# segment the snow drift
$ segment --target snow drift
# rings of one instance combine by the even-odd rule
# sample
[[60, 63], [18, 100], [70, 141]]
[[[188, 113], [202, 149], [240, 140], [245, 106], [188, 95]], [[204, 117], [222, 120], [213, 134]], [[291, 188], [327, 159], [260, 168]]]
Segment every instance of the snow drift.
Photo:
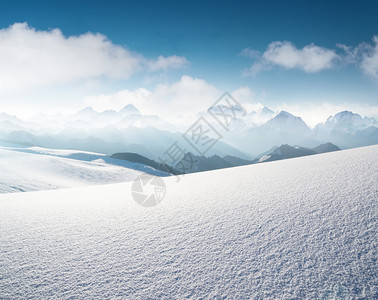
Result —
[[119, 182], [132, 181], [139, 176], [142, 172], [160, 176], [169, 176], [170, 174], [163, 172], [142, 164], [129, 162], [111, 158], [103, 154], [73, 150], [61, 150], [38, 147], [9, 147], [0, 146], [0, 193], [4, 193], [26, 191], [34, 191], [83, 186], [87, 185], [113, 183]]
[[268, 163], [187, 175], [177, 182], [175, 177], [164, 178], [166, 185], [166, 196], [158, 206], [147, 209], [136, 204], [131, 197], [131, 183], [127, 183], [49, 191], [0, 195], [0, 298], [127, 298], [131, 299], [162, 298], [235, 298], [239, 299], [258, 298], [290, 299], [317, 298], [377, 298], [377, 247], [376, 243], [378, 184], [378, 146], [366, 147]]

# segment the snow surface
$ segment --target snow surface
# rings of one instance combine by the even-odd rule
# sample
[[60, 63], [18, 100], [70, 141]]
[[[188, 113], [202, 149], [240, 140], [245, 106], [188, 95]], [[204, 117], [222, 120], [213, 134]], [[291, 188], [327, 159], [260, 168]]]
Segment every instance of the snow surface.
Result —
[[116, 298], [139, 299], [227, 298], [240, 299], [377, 299], [377, 246], [378, 146], [366, 147], [267, 163], [186, 175], [178, 183], [174, 177], [163, 178], [167, 187], [165, 199], [157, 206], [152, 208], [140, 207], [131, 197], [131, 183], [126, 183], [27, 193], [0, 194], [0, 298], [11, 299], [25, 298], [94, 299]]
[[89, 185], [132, 181], [143, 172], [161, 176], [168, 176], [169, 174], [144, 165], [111, 158], [103, 154], [89, 152], [70, 150], [58, 150], [39, 147], [11, 147], [9, 144], [8, 147], [0, 147], [0, 193], [27, 191], [33, 191]]

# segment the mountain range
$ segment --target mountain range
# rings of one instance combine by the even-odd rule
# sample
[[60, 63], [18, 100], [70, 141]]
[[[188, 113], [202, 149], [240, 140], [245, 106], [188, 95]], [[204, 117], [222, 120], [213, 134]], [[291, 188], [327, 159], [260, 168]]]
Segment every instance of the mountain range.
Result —
[[265, 153], [263, 153], [253, 160], [246, 160], [234, 156], [228, 155], [221, 157], [217, 155], [213, 155], [208, 157], [196, 155], [190, 152], [189, 152], [176, 164], [172, 167], [155, 161], [141, 155], [134, 153], [116, 153], [110, 156], [112, 158], [124, 160], [135, 163], [144, 164], [158, 170], [170, 173], [176, 175], [220, 169], [226, 168], [253, 164], [292, 158], [317, 154], [341, 150], [340, 148], [331, 143], [325, 143], [311, 149], [298, 146], [291, 146], [286, 144], [276, 147]]
[[256, 159], [258, 163], [272, 161], [292, 158], [311, 155], [337, 151], [341, 149], [335, 145], [331, 143], [326, 143], [313, 148], [306, 148], [298, 146], [291, 146], [287, 144], [281, 145], [280, 147], [276, 147], [271, 153], [262, 155]]
[[[191, 152], [195, 155], [202, 155], [183, 139], [182, 133], [190, 127], [182, 124], [175, 125], [168, 122], [156, 115], [148, 115], [141, 113], [133, 104], [128, 104], [119, 111], [109, 110], [98, 112], [89, 106], [72, 115], [64, 116], [60, 114], [49, 116], [41, 114], [32, 119], [27, 121], [5, 113], [0, 113], [0, 140], [51, 148], [84, 150], [108, 154], [130, 152], [137, 153], [155, 160], [162, 156], [175, 141], [186, 152]], [[228, 155], [245, 160], [253, 160], [259, 157], [259, 153], [281, 144], [300, 145], [307, 148], [312, 148], [317, 145], [329, 142], [337, 145], [342, 149], [375, 144], [378, 144], [378, 122], [373, 118], [364, 117], [350, 111], [344, 111], [331, 116], [311, 129], [301, 118], [286, 111], [275, 112], [267, 107], [263, 106], [255, 111], [245, 112], [241, 107], [222, 107], [222, 110], [232, 112], [235, 116], [231, 121], [229, 130], [221, 132], [222, 138], [204, 154], [208, 157], [216, 155], [223, 158]], [[208, 113], [218, 107], [212, 107], [198, 115], [203, 117], [215, 128], [220, 131], [218, 122]]]

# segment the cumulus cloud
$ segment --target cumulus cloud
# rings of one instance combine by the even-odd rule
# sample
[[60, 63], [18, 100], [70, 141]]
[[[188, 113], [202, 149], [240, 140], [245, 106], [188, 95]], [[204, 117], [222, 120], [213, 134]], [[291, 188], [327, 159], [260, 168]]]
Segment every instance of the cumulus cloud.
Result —
[[255, 102], [256, 95], [249, 87], [245, 86], [237, 89], [232, 92], [231, 94], [248, 112], [253, 111], [255, 111], [261, 108], [262, 104], [258, 102]]
[[242, 76], [245, 77], [252, 75], [254, 76], [263, 71], [269, 70], [273, 67], [265, 61], [261, 59], [262, 60], [257, 61], [251, 65], [251, 67], [242, 71]]
[[[283, 67], [287, 69], [299, 69], [309, 73], [314, 73], [326, 69], [332, 68], [334, 64], [335, 60], [339, 58], [335, 51], [335, 50], [328, 49], [311, 44], [306, 46], [301, 49], [296, 48], [291, 42], [285, 41], [277, 41], [271, 43], [266, 50], [260, 57], [257, 62], [252, 65], [250, 69], [245, 71], [244, 75], [256, 74], [275, 65]], [[246, 51], [242, 50], [246, 53], [251, 53], [251, 50]]]
[[250, 58], [254, 58], [259, 57], [260, 54], [259, 51], [249, 48], [246, 48], [241, 51], [240, 56], [242, 56]]
[[349, 46], [342, 44], [337, 44], [337, 47], [344, 51], [343, 59], [344, 63], [349, 64], [354, 64], [360, 67], [363, 72], [368, 76], [375, 79], [378, 79], [378, 36], [373, 36], [372, 43], [363, 42], [355, 47]]
[[329, 49], [317, 46], [312, 43], [300, 49], [296, 48], [290, 41], [280, 41], [272, 42], [262, 54], [252, 49], [248, 48], [242, 50], [240, 55], [245, 57], [254, 59], [255, 61], [249, 68], [244, 70], [242, 74], [244, 76], [255, 75], [263, 71], [271, 69], [275, 66], [279, 66], [288, 69], [300, 69], [307, 73], [315, 73], [326, 69], [330, 69], [334, 67], [336, 62], [340, 65], [354, 64], [362, 70], [365, 74], [374, 79], [378, 79], [378, 36], [373, 36], [372, 42], [362, 42], [358, 45], [354, 47], [343, 44], [335, 44], [339, 50], [337, 54], [335, 49]]
[[153, 72], [160, 71], [165, 71], [169, 69], [172, 69], [181, 68], [188, 65], [188, 62], [185, 57], [175, 56], [166, 57], [160, 56], [155, 60], [150, 61], [146, 64], [148, 65], [148, 69]]
[[[218, 89], [204, 80], [187, 76], [183, 76], [180, 80], [171, 84], [164, 84], [158, 85], [152, 90], [141, 88], [133, 90], [125, 89], [111, 94], [95, 95], [85, 97], [84, 102], [84, 106], [90, 106], [99, 111], [111, 109], [118, 111], [126, 105], [132, 103], [145, 114], [159, 115], [164, 119], [178, 125], [190, 125], [199, 112], [204, 112], [222, 95], [224, 91]], [[329, 116], [345, 110], [350, 110], [363, 116], [378, 117], [378, 106], [358, 103], [342, 103], [336, 104], [328, 102], [322, 102], [320, 103], [315, 101], [301, 104], [291, 104], [283, 103], [279, 105], [267, 105], [274, 111], [284, 110], [301, 117], [309, 126], [313, 127], [319, 123], [325, 121]], [[241, 87], [231, 92], [232, 95], [248, 112], [260, 109], [263, 105], [255, 98], [258, 98], [252, 90], [248, 87]]]
[[[212, 105], [213, 105], [224, 92], [202, 79], [186, 76], [182, 76], [180, 80], [171, 84], [159, 84], [154, 89], [150, 90], [143, 88], [132, 90], [125, 89], [111, 94], [86, 96], [84, 100], [84, 106], [90, 106], [99, 111], [103, 111], [108, 109], [119, 110], [129, 103], [133, 104], [145, 114], [157, 114], [165, 119], [177, 124], [185, 124], [193, 122], [193, 118], [200, 112], [205, 112]], [[230, 92], [233, 97], [248, 111], [256, 110], [262, 107], [261, 103], [255, 102], [255, 94], [249, 87], [245, 86]]]
[[308, 45], [301, 49], [298, 49], [289, 42], [274, 42], [269, 45], [267, 50], [264, 52], [263, 56], [267, 61], [284, 67], [289, 69], [294, 68], [298, 68], [310, 73], [319, 71], [325, 69], [331, 68], [333, 61], [338, 57], [334, 50], [332, 50], [316, 46], [315, 44]]
[[133, 74], [145, 69], [156, 71], [179, 67], [186, 63], [186, 59], [178, 56], [166, 57], [161, 56], [155, 60], [148, 60], [141, 55], [114, 43], [101, 34], [87, 33], [76, 36], [66, 36], [58, 29], [42, 31], [29, 27], [27, 23], [16, 23], [6, 28], [0, 30], [0, 90], [11, 90], [44, 85], [59, 84], [100, 77], [105, 77], [119, 79], [127, 79]]
[[361, 66], [362, 70], [368, 75], [373, 77], [378, 80], [378, 36], [373, 36], [373, 41], [374, 45], [368, 45], [364, 47], [368, 50], [363, 53], [362, 57]]
[[141, 110], [144, 114], [156, 114], [170, 121], [181, 122], [186, 120], [191, 122], [193, 117], [200, 111], [204, 111], [216, 101], [222, 93], [215, 87], [204, 80], [187, 76], [182, 76], [180, 80], [172, 84], [159, 84], [151, 91], [144, 88], [133, 90], [123, 90], [115, 93], [104, 95], [95, 95], [86, 97], [84, 100], [85, 105], [91, 106], [98, 111], [102, 111], [108, 109], [118, 110], [127, 104], [132, 103]]

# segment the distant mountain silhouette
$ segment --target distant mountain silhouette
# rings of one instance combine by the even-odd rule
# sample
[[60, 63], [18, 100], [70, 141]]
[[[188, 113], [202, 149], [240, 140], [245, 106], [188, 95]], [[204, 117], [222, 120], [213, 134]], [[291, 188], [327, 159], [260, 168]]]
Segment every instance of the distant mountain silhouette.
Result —
[[340, 150], [340, 148], [333, 144], [329, 142], [328, 143], [322, 144], [316, 147], [312, 148], [316, 153], [324, 153], [329, 152], [336, 151]]
[[[27, 143], [49, 148], [64, 149], [74, 149], [109, 154], [120, 152], [138, 153], [156, 161], [174, 141], [179, 141], [181, 148], [187, 151], [195, 151], [182, 138], [182, 133], [187, 131], [190, 125], [185, 123], [173, 124], [156, 115], [148, 115], [141, 112], [132, 104], [128, 104], [118, 111], [114, 110], [97, 111], [89, 106], [76, 113], [64, 116], [60, 114], [50, 115], [39, 114], [31, 119], [23, 120], [15, 116], [0, 112], [0, 139], [20, 143]], [[203, 169], [214, 168], [210, 165], [244, 165], [251, 159], [269, 155], [281, 160], [282, 154], [272, 154], [275, 149], [266, 151], [276, 145], [300, 145], [307, 149], [323, 143], [330, 142], [337, 145], [341, 148], [349, 148], [378, 144], [378, 123], [374, 118], [364, 117], [350, 111], [342, 111], [328, 118], [313, 129], [309, 128], [302, 118], [285, 111], [274, 112], [270, 109], [261, 105], [260, 109], [245, 113], [244, 109], [238, 105], [230, 107], [223, 105], [211, 106], [207, 111], [203, 111], [201, 115], [218, 131], [222, 138], [213, 145], [206, 154], [210, 157], [216, 155], [220, 157], [223, 161], [213, 157], [214, 162], [202, 162], [208, 166]], [[209, 112], [213, 112], [221, 109], [225, 114], [236, 117], [230, 121], [228, 130], [219, 130], [219, 124], [217, 120], [210, 116]], [[297, 149], [289, 155], [296, 157], [302, 149]], [[239, 161], [224, 156], [228, 155], [247, 161]]]
[[112, 154], [110, 157], [116, 159], [126, 160], [131, 162], [144, 164], [158, 170], [167, 172], [176, 175], [214, 170], [233, 167], [272, 161], [298, 157], [340, 150], [337, 146], [331, 143], [326, 143], [311, 149], [298, 146], [292, 146], [285, 144], [278, 147], [274, 147], [254, 160], [247, 160], [234, 156], [228, 155], [221, 157], [217, 155], [213, 155], [208, 157], [204, 156], [199, 156], [189, 152], [178, 162], [173, 167], [163, 163], [159, 163], [139, 154], [129, 152]]
[[238, 166], [247, 165], [253, 163], [253, 161], [251, 160], [247, 160], [236, 157], [235, 156], [227, 155], [228, 156], [224, 156], [223, 159], [224, 160], [234, 166]]
[[166, 164], [162, 163], [159, 163], [144, 156], [140, 155], [136, 153], [131, 153], [125, 152], [127, 153], [116, 153], [111, 155], [110, 157], [116, 159], [126, 160], [131, 162], [143, 164], [154, 168], [158, 170], [170, 173], [174, 175], [176, 175], [180, 174], [180, 172], [171, 167]]
[[329, 140], [345, 148], [373, 145], [378, 143], [378, 123], [374, 118], [362, 117], [358, 114], [348, 111], [343, 111], [329, 117], [324, 123], [317, 124], [313, 131], [314, 138], [318, 140]]
[[[192, 161], [192, 167], [190, 164], [186, 163], [187, 167], [187, 172], [199, 172], [213, 170], [225, 168], [233, 167], [234, 165], [217, 155], [214, 155], [209, 157], [201, 156], [197, 156], [191, 153], [186, 154], [190, 157], [191, 157], [190, 161]], [[182, 161], [188, 161], [188, 159], [184, 157]]]
[[265, 162], [285, 159], [298, 157], [317, 154], [334, 151], [341, 150], [337, 146], [331, 143], [327, 143], [318, 146], [314, 148], [306, 148], [298, 146], [291, 146], [287, 144], [282, 145], [273, 150], [271, 153], [262, 156], [255, 160], [255, 161], [260, 163]]
[[127, 104], [126, 106], [122, 108], [119, 112], [120, 113], [123, 115], [138, 114], [140, 114], [140, 111], [132, 104]]

